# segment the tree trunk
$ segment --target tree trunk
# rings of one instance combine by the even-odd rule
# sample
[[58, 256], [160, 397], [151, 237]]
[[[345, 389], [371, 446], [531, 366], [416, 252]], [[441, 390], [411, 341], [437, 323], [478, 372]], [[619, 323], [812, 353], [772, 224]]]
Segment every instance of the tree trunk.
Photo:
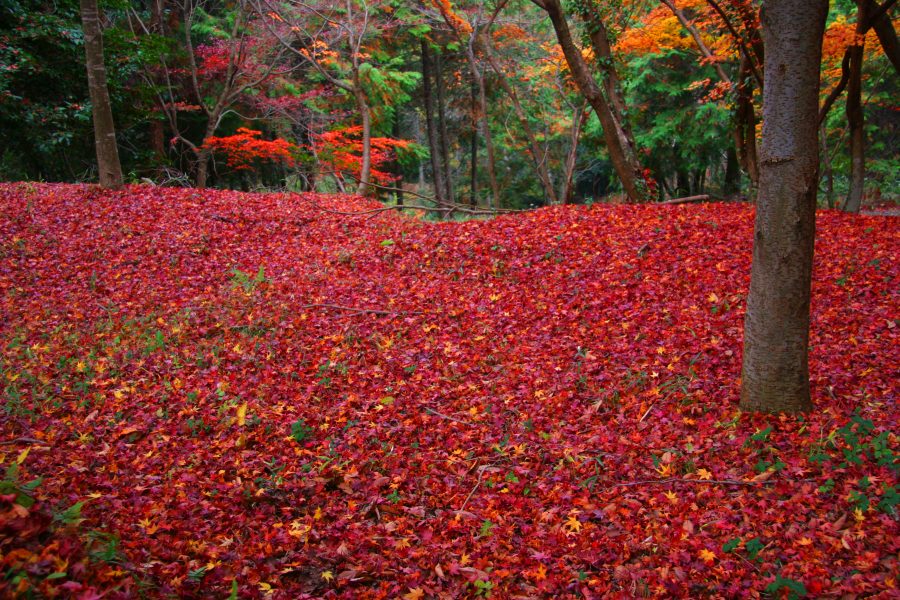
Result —
[[766, 52], [764, 100], [759, 192], [756, 215], [751, 280], [745, 319], [741, 403], [743, 410], [773, 412], [797, 412], [811, 410], [808, 362], [810, 295], [814, 245], [818, 158], [817, 143], [820, 59], [828, 0], [768, 0], [761, 15]]
[[574, 173], [576, 164], [578, 144], [582, 128], [589, 114], [586, 101], [581, 104], [576, 106], [573, 113], [569, 149], [566, 157], [564, 174], [559, 195], [559, 201], [563, 204], [568, 204], [572, 202], [573, 191]]
[[[883, 11], [873, 7], [877, 13], [872, 21], [871, 25], [874, 29], [884, 52], [890, 61], [896, 73], [900, 74], [900, 44], [890, 16], [889, 11]], [[884, 0], [889, 3], [892, 0]]]
[[820, 126], [819, 137], [821, 153], [821, 165], [824, 167], [823, 176], [826, 182], [826, 206], [830, 209], [835, 209], [834, 190], [834, 180], [830, 154], [827, 141], [827, 129], [824, 121], [820, 119]]
[[470, 188], [471, 192], [470, 199], [470, 204], [473, 208], [478, 206], [478, 192], [477, 169], [478, 139], [477, 100], [477, 85], [473, 80], [470, 87], [471, 95], [471, 110], [472, 114], [471, 123], [470, 154]]
[[99, 13], [96, 0], [81, 0], [80, 8], [84, 37], [88, 84], [91, 101], [95, 140], [95, 147], [98, 166], [100, 186], [115, 189], [123, 186], [123, 177], [117, 149], [115, 130], [108, 90], [104, 61], [102, 35], [99, 19]]
[[864, 56], [865, 33], [867, 28], [866, 7], [868, 2], [859, 2], [858, 6], [855, 43], [848, 49], [850, 59], [846, 106], [849, 131], [850, 173], [848, 194], [844, 207], [847, 212], [858, 213], [861, 207], [864, 188], [865, 166], [865, 150], [864, 113], [861, 99], [862, 91], [862, 67]]
[[737, 195], [740, 191], [740, 170], [735, 149], [730, 146], [726, 151], [726, 164], [724, 177], [723, 192], [726, 197], [731, 197]]
[[433, 68], [428, 40], [421, 39], [421, 48], [423, 93], [427, 136], [433, 177], [435, 199], [439, 203], [445, 203], [445, 192], [446, 188], [443, 178], [444, 172], [440, 155], [439, 134], [435, 125], [434, 106], [434, 100], [431, 87], [431, 80]]
[[446, 126], [443, 73], [443, 65], [442, 56], [440, 52], [437, 53], [435, 68], [435, 84], [437, 95], [437, 118], [440, 146], [440, 150], [441, 164], [443, 168], [443, 180], [445, 187], [445, 191], [444, 196], [448, 202], [454, 202], [453, 181], [450, 164], [449, 139]]
[[356, 195], [366, 195], [369, 190], [369, 186], [371, 177], [371, 116], [369, 107], [364, 94], [357, 80], [354, 91], [362, 123], [362, 148], [361, 169], [359, 181], [356, 191]]
[[521, 103], [515, 90], [509, 83], [503, 70], [493, 55], [488, 36], [486, 32], [482, 39], [482, 44], [486, 59], [497, 76], [500, 85], [511, 101], [516, 115], [524, 132], [533, 165], [544, 192], [546, 201], [553, 205], [558, 203], [557, 197], [550, 176], [545, 155], [541, 150], [529, 122], [528, 117]]
[[492, 199], [491, 206], [496, 208], [500, 207], [500, 191], [496, 177], [495, 156], [492, 136], [487, 111], [486, 89], [483, 75], [478, 66], [474, 51], [474, 43], [477, 32], [473, 31], [467, 48], [467, 56], [473, 81], [477, 87], [478, 97], [478, 118], [480, 122], [485, 144], [487, 157], [489, 182], [491, 187]]
[[643, 180], [642, 167], [633, 148], [629, 143], [628, 138], [614, 114], [602, 91], [596, 83], [580, 50], [576, 45], [571, 35], [565, 15], [559, 0], [531, 0], [547, 12], [553, 25], [557, 38], [575, 82], [601, 122], [604, 137], [613, 167], [620, 180], [626, 194], [632, 202], [645, 202], [650, 200], [649, 191]]

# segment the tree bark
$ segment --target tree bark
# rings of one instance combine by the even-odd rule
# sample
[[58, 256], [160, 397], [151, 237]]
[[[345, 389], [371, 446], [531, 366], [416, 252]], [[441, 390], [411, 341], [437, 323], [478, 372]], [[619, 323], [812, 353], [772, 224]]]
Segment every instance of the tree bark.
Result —
[[441, 160], [441, 152], [438, 138], [439, 134], [435, 122], [435, 113], [431, 82], [433, 71], [433, 66], [431, 58], [431, 52], [428, 40], [422, 39], [421, 44], [422, 75], [423, 87], [423, 97], [425, 112], [426, 128], [433, 178], [435, 200], [439, 203], [445, 203], [445, 192], [446, 188], [443, 178], [444, 172]]
[[862, 101], [862, 66], [864, 58], [865, 32], [868, 28], [866, 10], [868, 2], [863, 1], [858, 3], [857, 20], [855, 32], [856, 38], [853, 45], [848, 48], [849, 58], [849, 76], [846, 105], [846, 112], [849, 129], [850, 174], [848, 195], [844, 207], [847, 212], [858, 213], [861, 207], [864, 188], [865, 166], [865, 149], [864, 116]]
[[443, 170], [443, 180], [445, 187], [445, 191], [444, 196], [448, 202], [454, 202], [453, 179], [450, 164], [449, 139], [447, 130], [445, 112], [446, 114], [444, 95], [445, 97], [445, 88], [443, 78], [443, 62], [441, 53], [439, 51], [436, 56], [435, 67], [435, 86], [437, 94], [437, 119], [440, 147], [440, 153], [441, 163]]
[[594, 80], [589, 68], [580, 50], [574, 42], [563, 10], [559, 0], [531, 0], [549, 15], [559, 43], [575, 82], [601, 122], [604, 137], [613, 167], [620, 180], [626, 195], [633, 202], [645, 202], [650, 200], [648, 190], [643, 180], [642, 167], [633, 148], [630, 144], [627, 135], [616, 118], [612, 109], [603, 92]]
[[472, 114], [471, 123], [470, 154], [470, 187], [471, 191], [470, 200], [470, 204], [473, 208], [478, 206], [478, 188], [477, 171], [478, 157], [478, 134], [477, 105], [477, 85], [473, 80], [470, 87], [471, 95], [471, 110]]
[[123, 186], [123, 177], [117, 148], [115, 129], [109, 96], [104, 61], [102, 35], [99, 19], [99, 13], [96, 0], [80, 0], [80, 10], [83, 28], [88, 84], [92, 107], [96, 154], [98, 165], [100, 186], [115, 189]]
[[[898, 38], [888, 11], [883, 9], [884, 5], [875, 9], [876, 14], [871, 24], [875, 31], [884, 52], [890, 61], [896, 73], [900, 74], [900, 42], [898, 42]], [[886, 0], [885, 5], [893, 4], [894, 0]]]
[[358, 74], [354, 79], [354, 94], [360, 114], [362, 123], [362, 148], [361, 169], [359, 181], [356, 191], [356, 195], [366, 195], [369, 190], [369, 186], [371, 178], [371, 113], [364, 93], [358, 80]]
[[829, 0], [767, 0], [761, 15], [766, 56], [759, 195], [757, 204], [751, 279], [745, 319], [741, 403], [743, 410], [773, 412], [798, 412], [811, 410], [808, 362], [811, 282], [814, 244], [818, 157], [817, 147], [819, 76], [822, 42]]

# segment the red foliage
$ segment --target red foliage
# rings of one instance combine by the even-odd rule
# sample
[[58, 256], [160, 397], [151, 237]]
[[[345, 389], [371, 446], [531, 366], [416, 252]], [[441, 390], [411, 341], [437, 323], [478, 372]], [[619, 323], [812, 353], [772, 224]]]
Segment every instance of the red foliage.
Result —
[[253, 169], [261, 161], [279, 162], [293, 165], [294, 159], [294, 153], [298, 150], [297, 146], [283, 139], [267, 140], [259, 139], [262, 132], [245, 128], [237, 128], [237, 134], [231, 136], [207, 138], [204, 143], [204, 147], [209, 148], [218, 153], [224, 155], [228, 166], [237, 170], [246, 170]]
[[[785, 581], [818, 596], [896, 594], [900, 539], [889, 506], [897, 491], [898, 301], [900, 219], [819, 212], [810, 362], [817, 411], [803, 419], [742, 414], [737, 408], [742, 323], [750, 264], [753, 208], [740, 204], [556, 207], [479, 222], [432, 224], [388, 213], [352, 217], [328, 211], [367, 211], [380, 205], [357, 197], [266, 195], [130, 186], [116, 193], [72, 185], [4, 184], [0, 186], [0, 336], [4, 401], [0, 429], [2, 469], [21, 458], [20, 482], [43, 476], [32, 515], [47, 514], [86, 499], [80, 526], [21, 521], [0, 498], [0, 553], [3, 569], [13, 569], [44, 596], [77, 597], [90, 587], [109, 598], [143, 596], [273, 598], [376, 598], [461, 597], [489, 591], [496, 597], [745, 597]], [[14, 593], [8, 571], [0, 579], [0, 597]], [[118, 555], [96, 541], [116, 536]]]
[[[327, 132], [315, 137], [314, 143], [321, 162], [327, 170], [338, 173], [349, 172], [358, 178], [361, 171], [362, 147], [362, 126], [353, 126]], [[388, 184], [396, 180], [396, 175], [381, 170], [395, 158], [397, 149], [404, 149], [409, 147], [410, 142], [391, 138], [373, 137], [371, 141], [371, 175], [376, 183]]]

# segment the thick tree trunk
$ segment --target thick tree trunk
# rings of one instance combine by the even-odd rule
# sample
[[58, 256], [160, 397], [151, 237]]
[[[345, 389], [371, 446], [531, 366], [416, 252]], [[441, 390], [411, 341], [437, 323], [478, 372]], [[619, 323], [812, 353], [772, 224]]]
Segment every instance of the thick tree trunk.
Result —
[[91, 101], [95, 140], [95, 147], [98, 164], [99, 180], [102, 187], [114, 189], [123, 186], [123, 177], [117, 148], [115, 130], [108, 90], [104, 61], [102, 37], [96, 0], [81, 0], [80, 9], [83, 28], [88, 84]]
[[760, 184], [756, 216], [751, 281], [745, 318], [741, 405], [744, 410], [774, 412], [797, 412], [811, 410], [808, 365], [808, 348], [818, 162], [817, 142], [820, 59], [828, 0], [768, 0], [761, 15], [766, 52], [762, 143], [760, 155]]
[[448, 202], [454, 202], [453, 181], [450, 163], [449, 140], [446, 123], [447, 120], [445, 116], [446, 112], [444, 96], [443, 67], [442, 55], [439, 51], [436, 56], [435, 71], [435, 86], [437, 94], [437, 118], [440, 146], [440, 153], [441, 163], [443, 170], [443, 180], [445, 187], [445, 191], [444, 196]]
[[440, 154], [439, 135], [435, 122], [434, 101], [431, 84], [433, 69], [429, 44], [427, 40], [421, 39], [421, 48], [423, 93], [427, 134], [433, 178], [435, 200], [439, 203], [445, 203], [445, 193], [446, 187], [443, 179], [444, 173]]
[[856, 42], [848, 49], [849, 55], [849, 77], [847, 93], [846, 110], [849, 132], [850, 173], [848, 194], [844, 207], [847, 212], [858, 213], [861, 207], [864, 188], [865, 166], [865, 150], [864, 113], [861, 99], [862, 91], [862, 67], [864, 56], [865, 33], [867, 29], [867, 23], [866, 12], [867, 2], [860, 2], [858, 6], [856, 30]]
[[531, 0], [547, 12], [551, 20], [559, 43], [576, 84], [597, 115], [602, 125], [604, 138], [612, 164], [630, 201], [635, 202], [645, 202], [650, 200], [648, 191], [642, 176], [642, 167], [633, 148], [630, 144], [626, 133], [616, 118], [612, 109], [603, 92], [594, 80], [580, 49], [576, 46], [569, 29], [565, 14], [559, 0]]

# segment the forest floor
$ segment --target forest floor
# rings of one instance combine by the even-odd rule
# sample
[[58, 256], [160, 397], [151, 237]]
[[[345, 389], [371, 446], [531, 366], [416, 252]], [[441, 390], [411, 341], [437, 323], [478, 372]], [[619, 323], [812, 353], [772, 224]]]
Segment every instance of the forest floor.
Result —
[[134, 186], [113, 194], [88, 185], [0, 184], [0, 340], [2, 344], [0, 430], [0, 596], [285, 598], [578, 597], [800, 595], [898, 594], [898, 452], [900, 219], [819, 212], [813, 293], [810, 367], [816, 411], [804, 418], [744, 414], [737, 408], [744, 304], [749, 279], [753, 210], [748, 204], [556, 207], [480, 221], [432, 223], [390, 212], [366, 213], [378, 204], [350, 196], [272, 195]]

